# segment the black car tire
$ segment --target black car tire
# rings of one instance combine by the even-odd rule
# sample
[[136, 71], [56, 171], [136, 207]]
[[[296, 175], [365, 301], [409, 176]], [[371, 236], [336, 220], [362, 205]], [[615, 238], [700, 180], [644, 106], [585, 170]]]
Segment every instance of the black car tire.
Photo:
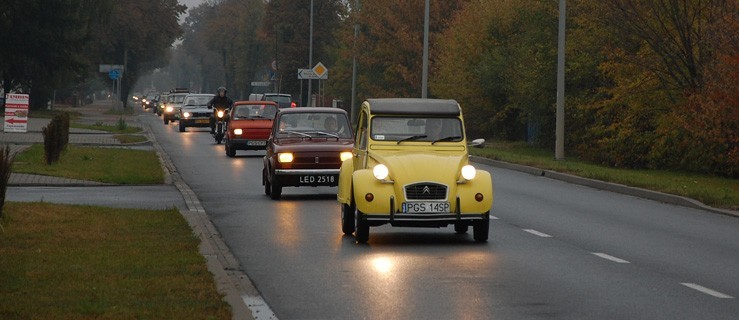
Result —
[[355, 230], [355, 221], [354, 216], [355, 212], [355, 208], [353, 205], [341, 204], [341, 214], [342, 230], [345, 235], [351, 235]]
[[269, 196], [271, 193], [271, 185], [267, 177], [267, 170], [265, 167], [263, 170], [263, 183], [265, 188], [264, 189], [264, 193]]
[[223, 137], [216, 137], [215, 140], [216, 144], [221, 144], [221, 143], [223, 139]]
[[487, 242], [489, 235], [489, 212], [485, 219], [476, 222], [473, 226], [473, 237], [476, 242]]
[[181, 121], [179, 121], [179, 132], [184, 132], [186, 131], [186, 127], [184, 123]]
[[282, 191], [282, 187], [279, 182], [280, 181], [277, 181], [276, 177], [272, 176], [272, 181], [270, 185], [270, 198], [273, 200], [279, 200], [281, 196]]
[[170, 120], [165, 117], [163, 121], [165, 125], [168, 125]]
[[461, 223], [458, 223], [454, 224], [454, 229], [457, 234], [463, 234], [467, 233], [468, 229], [468, 225], [466, 224]]
[[362, 214], [360, 210], [355, 210], [355, 225], [356, 229], [354, 233], [355, 233], [355, 241], [358, 243], [366, 243], [369, 238], [369, 224], [365, 221], [361, 219]]
[[233, 147], [231, 143], [227, 140], [225, 141], [225, 145], [226, 155], [229, 157], [235, 157], [236, 153], [236, 151]]

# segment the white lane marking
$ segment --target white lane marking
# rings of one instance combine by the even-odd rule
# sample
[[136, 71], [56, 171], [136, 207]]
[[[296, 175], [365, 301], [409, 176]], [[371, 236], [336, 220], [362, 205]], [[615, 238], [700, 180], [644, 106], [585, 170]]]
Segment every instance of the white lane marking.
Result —
[[498, 220], [499, 218], [495, 216], [490, 215], [492, 216], [488, 217], [492, 220]]
[[735, 297], [730, 296], [714, 290], [704, 287], [694, 283], [680, 283], [685, 286], [701, 292], [718, 298], [727, 299], [732, 299]]
[[256, 320], [267, 319], [277, 319], [273, 312], [262, 298], [261, 296], [253, 296], [243, 295], [242, 298], [247, 307], [252, 311], [252, 315]]
[[618, 263], [629, 263], [631, 262], [612, 256], [604, 253], [590, 252], [593, 254], [604, 259], [612, 261]]
[[553, 236], [534, 230], [535, 229], [533, 229], [523, 229], [523, 231], [536, 235], [541, 237], [548, 238]]

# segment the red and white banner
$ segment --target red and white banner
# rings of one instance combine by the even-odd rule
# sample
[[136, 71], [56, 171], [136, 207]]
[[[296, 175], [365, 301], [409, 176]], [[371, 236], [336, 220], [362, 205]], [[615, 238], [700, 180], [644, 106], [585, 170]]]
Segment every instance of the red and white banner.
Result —
[[11, 93], [6, 95], [4, 126], [4, 132], [27, 132], [28, 115], [29, 107], [29, 94], [13, 94]]

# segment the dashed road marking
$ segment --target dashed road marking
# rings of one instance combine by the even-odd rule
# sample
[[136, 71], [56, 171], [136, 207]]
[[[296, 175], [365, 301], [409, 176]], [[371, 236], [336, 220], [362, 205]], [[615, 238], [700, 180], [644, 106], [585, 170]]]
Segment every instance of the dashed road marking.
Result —
[[553, 236], [537, 231], [537, 230], [532, 229], [523, 229], [523, 231], [536, 235], [540, 237], [548, 238]]
[[618, 258], [604, 253], [592, 252], [592, 254], [593, 254], [604, 259], [612, 261], [618, 263], [630, 263], [629, 261]]
[[704, 287], [694, 283], [680, 283], [683, 285], [690, 288], [701, 292], [715, 297], [717, 298], [728, 299], [732, 299], [735, 297], [730, 296], [714, 290]]

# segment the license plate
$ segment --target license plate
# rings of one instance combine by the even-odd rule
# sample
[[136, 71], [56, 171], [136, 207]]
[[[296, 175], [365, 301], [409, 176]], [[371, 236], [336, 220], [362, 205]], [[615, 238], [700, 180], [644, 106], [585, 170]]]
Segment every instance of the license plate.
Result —
[[402, 213], [445, 213], [450, 212], [450, 206], [449, 202], [403, 202], [402, 205]]
[[254, 140], [252, 141], [247, 141], [247, 145], [250, 146], [266, 146], [266, 141], [262, 140]]
[[304, 176], [300, 176], [299, 179], [299, 183], [302, 184], [332, 184], [336, 183], [337, 179], [337, 177], [333, 175], [308, 175]]
[[209, 120], [207, 119], [199, 119], [194, 122], [198, 123], [209, 123]]

